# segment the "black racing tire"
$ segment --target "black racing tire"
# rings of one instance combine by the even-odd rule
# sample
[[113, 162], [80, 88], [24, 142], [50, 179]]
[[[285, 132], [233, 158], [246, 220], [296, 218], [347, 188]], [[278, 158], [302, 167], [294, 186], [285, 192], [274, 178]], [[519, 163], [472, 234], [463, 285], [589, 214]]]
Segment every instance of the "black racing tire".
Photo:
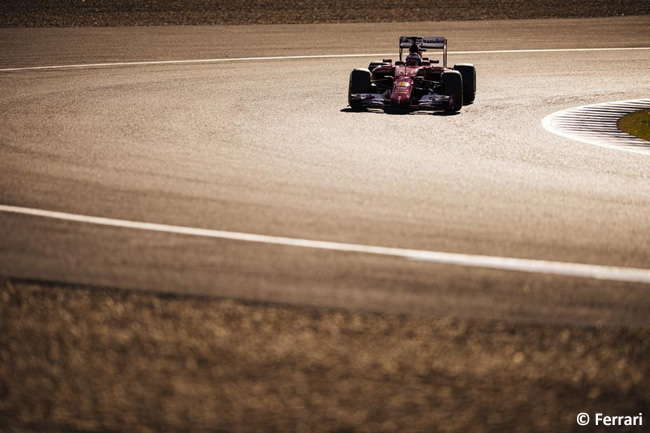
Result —
[[371, 93], [371, 72], [367, 69], [357, 68], [352, 71], [350, 75], [349, 83], [348, 100], [349, 105], [354, 109], [359, 109], [364, 107], [357, 102], [353, 102], [350, 96], [354, 93]]
[[448, 107], [445, 111], [454, 112], [459, 112], [463, 105], [463, 81], [460, 71], [446, 71], [442, 73], [441, 82], [443, 89], [443, 94], [449, 96], [453, 97], [453, 104]]
[[453, 69], [458, 71], [461, 73], [463, 80], [463, 104], [466, 105], [470, 104], [475, 101], [476, 87], [476, 70], [473, 64], [456, 64]]

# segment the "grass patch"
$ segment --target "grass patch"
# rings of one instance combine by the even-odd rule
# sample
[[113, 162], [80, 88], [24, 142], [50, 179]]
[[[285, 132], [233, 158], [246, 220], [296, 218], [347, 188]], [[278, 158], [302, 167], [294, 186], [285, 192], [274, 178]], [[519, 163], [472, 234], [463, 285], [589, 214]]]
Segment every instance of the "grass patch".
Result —
[[258, 0], [252, 1], [232, 0], [55, 0], [27, 1], [23, 0], [4, 0], [0, 9], [0, 27], [59, 27], [160, 25], [281, 24], [308, 23], [445, 21], [458, 20], [557, 18], [645, 15], [650, 14], [650, 2], [634, 0], [599, 1], [567, 0], [440, 0], [435, 2], [427, 0], [412, 0], [397, 2], [390, 0], [358, 0], [354, 2], [345, 2], [338, 0]]
[[625, 115], [617, 121], [617, 127], [621, 130], [631, 135], [650, 141], [650, 110], [641, 110]]
[[[650, 392], [650, 331], [646, 329], [520, 324], [497, 321], [425, 318], [248, 303], [222, 299], [164, 295], [18, 281], [0, 282], [0, 432], [154, 432], [177, 431], [220, 432], [404, 433], [409, 432], [521, 432], [532, 433], [583, 432], [574, 419], [579, 412], [634, 415], [648, 408]], [[640, 427], [619, 426], [615, 432], [638, 432]]]

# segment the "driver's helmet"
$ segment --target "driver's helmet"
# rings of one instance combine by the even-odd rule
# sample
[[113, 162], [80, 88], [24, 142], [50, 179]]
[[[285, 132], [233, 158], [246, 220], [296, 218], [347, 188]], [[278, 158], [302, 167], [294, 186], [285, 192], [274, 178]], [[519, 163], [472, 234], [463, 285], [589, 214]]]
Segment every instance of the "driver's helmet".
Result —
[[421, 66], [422, 62], [422, 59], [418, 53], [410, 53], [406, 58], [406, 62], [405, 62], [407, 66]]

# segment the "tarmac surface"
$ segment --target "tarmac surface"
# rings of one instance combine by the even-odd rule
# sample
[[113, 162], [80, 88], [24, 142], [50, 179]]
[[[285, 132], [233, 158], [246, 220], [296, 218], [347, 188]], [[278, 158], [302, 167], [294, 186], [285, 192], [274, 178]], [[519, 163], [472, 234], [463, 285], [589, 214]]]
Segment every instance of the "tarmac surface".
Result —
[[[639, 97], [650, 87], [648, 50], [615, 50], [650, 46], [646, 17], [579, 20], [420, 24], [397, 29], [392, 25], [263, 26], [223, 28], [11, 29], [2, 31], [3, 67], [223, 57], [392, 52], [399, 32], [425, 33], [433, 28], [450, 39], [450, 64], [467, 61], [478, 66], [478, 99], [456, 116], [438, 116], [427, 112], [393, 116], [379, 111], [356, 113], [346, 109], [347, 76], [353, 67], [364, 66], [371, 58], [246, 61], [209, 64], [125, 66], [68, 70], [1, 72], [3, 143], [0, 149], [2, 203], [69, 213], [218, 230], [387, 247], [647, 269], [650, 259], [650, 195], [647, 158], [581, 144], [547, 133], [540, 122], [550, 112], [582, 104]], [[18, 278], [219, 296], [361, 310], [555, 322], [649, 324], [648, 285], [476, 269], [347, 253], [142, 232], [2, 213], [3, 243], [0, 273]], [[614, 48], [609, 51], [475, 53], [459, 55], [452, 51], [474, 51], [565, 48]]]

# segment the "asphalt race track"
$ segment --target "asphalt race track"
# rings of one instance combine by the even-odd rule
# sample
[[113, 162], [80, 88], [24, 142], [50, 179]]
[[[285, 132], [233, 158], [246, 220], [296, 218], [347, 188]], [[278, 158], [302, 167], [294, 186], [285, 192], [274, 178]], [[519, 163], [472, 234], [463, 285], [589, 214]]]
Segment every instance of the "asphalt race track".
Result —
[[[141, 222], [360, 245], [641, 269], [650, 269], [650, 158], [646, 156], [588, 145], [550, 134], [540, 121], [552, 112], [580, 105], [647, 97], [650, 92], [650, 17], [451, 23], [296, 25], [292, 26], [158, 27], [67, 29], [1, 29], [0, 34], [0, 204]], [[112, 227], [0, 212], [0, 274], [11, 278], [204, 295], [369, 311], [534, 322], [648, 326], [650, 322], [650, 284], [450, 265], [354, 252], [332, 251]], [[450, 63], [475, 63], [479, 75], [476, 102], [453, 117], [422, 113], [395, 116], [378, 111], [355, 113], [346, 108], [347, 79], [352, 67], [365, 67], [374, 54], [395, 53], [399, 34], [446, 35], [450, 44]], [[4, 69], [60, 65], [287, 56], [351, 55], [358, 57], [170, 63], [10, 71]]]

